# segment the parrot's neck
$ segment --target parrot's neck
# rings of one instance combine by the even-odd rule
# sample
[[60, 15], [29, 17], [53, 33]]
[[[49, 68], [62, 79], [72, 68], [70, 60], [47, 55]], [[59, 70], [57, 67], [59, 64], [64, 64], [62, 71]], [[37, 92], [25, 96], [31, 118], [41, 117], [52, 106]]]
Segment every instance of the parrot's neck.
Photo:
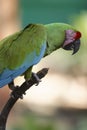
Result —
[[49, 25], [45, 25], [47, 32], [47, 46], [46, 51], [44, 56], [46, 56], [50, 54], [54, 51], [60, 48], [60, 46], [61, 48], [65, 40], [65, 32], [63, 28], [62, 30], [58, 24], [47, 24]]
[[50, 42], [49, 44], [47, 40], [46, 45], [47, 46], [46, 49], [44, 56], [44, 57], [51, 54], [53, 52], [62, 47], [60, 46], [62, 45], [58, 46], [53, 45], [55, 46], [50, 46]]

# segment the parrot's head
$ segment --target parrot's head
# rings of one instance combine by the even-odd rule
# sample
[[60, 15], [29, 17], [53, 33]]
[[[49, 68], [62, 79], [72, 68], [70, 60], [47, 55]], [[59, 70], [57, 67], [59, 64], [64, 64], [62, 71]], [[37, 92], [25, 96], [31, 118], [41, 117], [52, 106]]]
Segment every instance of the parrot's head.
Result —
[[62, 48], [66, 50], [73, 50], [73, 53], [71, 54], [75, 54], [77, 51], [78, 53], [78, 51], [80, 47], [80, 43], [81, 33], [79, 31], [69, 30], [71, 29], [65, 31], [65, 39], [63, 43]]
[[72, 26], [68, 24], [62, 23], [54, 23], [46, 25], [45, 26], [47, 30], [47, 47], [46, 54], [44, 55], [48, 55], [54, 51], [60, 48], [62, 48], [66, 50], [73, 50], [73, 53], [71, 54], [74, 54], [78, 51], [80, 47], [80, 43], [81, 33], [78, 31]]

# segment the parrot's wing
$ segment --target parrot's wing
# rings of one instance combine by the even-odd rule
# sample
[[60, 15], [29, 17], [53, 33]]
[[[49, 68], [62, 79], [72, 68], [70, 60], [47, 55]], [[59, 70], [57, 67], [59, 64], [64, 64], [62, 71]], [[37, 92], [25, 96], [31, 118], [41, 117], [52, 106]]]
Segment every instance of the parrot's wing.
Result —
[[39, 57], [38, 55], [37, 57], [35, 50], [33, 53], [32, 51], [33, 59], [34, 60], [30, 61], [31, 57], [31, 54], [29, 55], [28, 56], [21, 66], [18, 67], [18, 68], [11, 70], [7, 68], [8, 69], [4, 69], [4, 70], [0, 75], [0, 87], [2, 87], [9, 83], [15, 78], [18, 76], [22, 75], [28, 68], [38, 63], [43, 56], [46, 48], [46, 44], [45, 42], [42, 46], [40, 53]]
[[[5, 85], [12, 81], [14, 78], [20, 75], [25, 72], [28, 68], [39, 62], [40, 60], [43, 56], [45, 52], [46, 46], [46, 35], [45, 31], [43, 27], [41, 27], [36, 30], [32, 31], [30, 30], [32, 29], [27, 29], [27, 28], [22, 31], [19, 32], [1, 41], [0, 48], [0, 87]], [[34, 27], [35, 29], [35, 26]]]
[[3, 69], [7, 68], [12, 69], [16, 68], [22, 64], [28, 55], [31, 55], [31, 62], [33, 59], [34, 58], [32, 53], [34, 52], [35, 54], [35, 51], [37, 55], [39, 55], [41, 48], [44, 43], [46, 43], [46, 32], [44, 27], [42, 26], [30, 24], [31, 25], [29, 25], [21, 31], [10, 36], [6, 38], [0, 42], [0, 74], [3, 70]]
[[21, 30], [20, 32], [18, 32], [14, 34], [7, 37], [0, 41], [0, 74], [2, 72], [5, 67], [7, 67], [7, 63], [6, 65], [7, 61], [6, 58], [9, 57], [5, 54], [9, 51], [9, 49], [13, 43], [13, 41], [14, 41], [19, 37], [22, 32]]

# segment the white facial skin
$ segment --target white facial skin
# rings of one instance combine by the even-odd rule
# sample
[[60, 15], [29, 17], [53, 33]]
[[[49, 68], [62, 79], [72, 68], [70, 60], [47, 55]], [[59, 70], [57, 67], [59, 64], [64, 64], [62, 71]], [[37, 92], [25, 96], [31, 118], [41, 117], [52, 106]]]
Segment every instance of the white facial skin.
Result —
[[74, 42], [75, 40], [76, 32], [73, 30], [66, 30], [65, 34], [66, 32], [66, 38], [64, 42], [63, 47], [69, 44], [70, 43]]

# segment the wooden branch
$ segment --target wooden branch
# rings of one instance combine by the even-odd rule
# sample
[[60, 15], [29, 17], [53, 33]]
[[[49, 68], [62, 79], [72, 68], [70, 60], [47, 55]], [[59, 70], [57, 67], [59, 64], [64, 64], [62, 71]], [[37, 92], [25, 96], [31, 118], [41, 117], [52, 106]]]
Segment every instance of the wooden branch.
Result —
[[[30, 80], [27, 82], [26, 81], [19, 87], [18, 87], [12, 91], [11, 95], [7, 102], [3, 108], [0, 114], [0, 130], [6, 130], [6, 125], [9, 114], [12, 108], [19, 98], [23, 96], [23, 93], [24, 95], [26, 91], [32, 86], [38, 82], [36, 81], [35, 77], [32, 76]], [[48, 68], [43, 68], [43, 69], [36, 73], [39, 78], [42, 79], [48, 72]]]

